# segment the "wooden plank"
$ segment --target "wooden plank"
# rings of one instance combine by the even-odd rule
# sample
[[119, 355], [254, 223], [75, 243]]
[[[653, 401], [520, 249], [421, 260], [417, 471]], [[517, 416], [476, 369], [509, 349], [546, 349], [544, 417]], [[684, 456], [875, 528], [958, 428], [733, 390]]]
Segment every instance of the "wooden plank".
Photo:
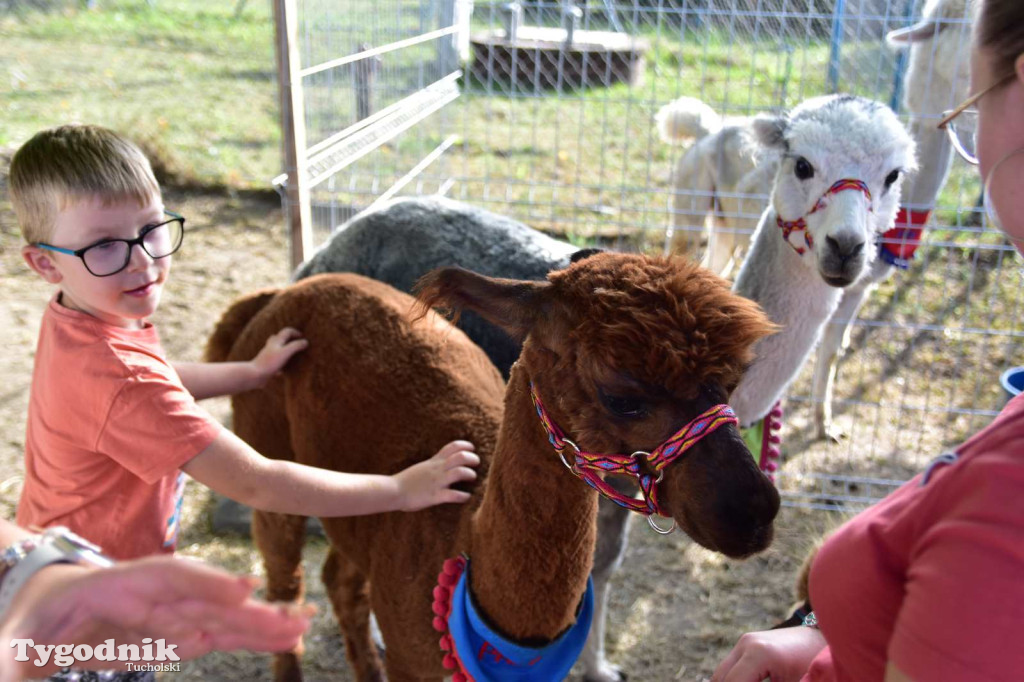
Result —
[[313, 251], [312, 226], [308, 182], [306, 178], [306, 135], [298, 35], [298, 15], [297, 0], [274, 0], [275, 45], [278, 73], [284, 168], [287, 178], [285, 203], [290, 236], [290, 265], [294, 271]]

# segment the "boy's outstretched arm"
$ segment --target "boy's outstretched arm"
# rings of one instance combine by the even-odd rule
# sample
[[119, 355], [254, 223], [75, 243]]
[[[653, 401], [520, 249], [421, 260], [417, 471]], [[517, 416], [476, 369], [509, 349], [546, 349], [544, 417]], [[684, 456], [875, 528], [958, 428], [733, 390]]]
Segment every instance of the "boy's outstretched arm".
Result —
[[449, 488], [453, 483], [475, 480], [476, 474], [473, 468], [481, 462], [468, 441], [454, 441], [446, 445], [432, 457], [391, 476], [337, 472], [286, 461], [265, 458], [227, 429], [223, 429], [213, 443], [181, 468], [190, 476], [219, 493], [244, 504], [266, 511], [306, 516], [351, 516], [400, 510], [413, 511], [438, 504], [468, 501], [470, 494]]
[[297, 329], [286, 327], [270, 337], [261, 351], [253, 360], [246, 362], [203, 363], [179, 362], [172, 363], [184, 386], [196, 400], [238, 393], [263, 387], [274, 374], [280, 371], [292, 356], [306, 348], [308, 343]]

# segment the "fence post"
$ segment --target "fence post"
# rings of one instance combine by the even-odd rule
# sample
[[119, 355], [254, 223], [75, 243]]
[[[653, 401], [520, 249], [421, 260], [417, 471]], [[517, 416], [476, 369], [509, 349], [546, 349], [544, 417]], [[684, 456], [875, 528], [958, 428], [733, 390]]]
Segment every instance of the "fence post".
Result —
[[839, 75], [841, 55], [841, 48], [843, 40], [843, 23], [845, 11], [845, 0], [837, 0], [835, 5], [831, 35], [830, 54], [828, 68], [828, 80], [830, 91], [835, 94], [839, 89]]
[[275, 42], [278, 73], [284, 168], [287, 177], [285, 201], [286, 217], [289, 228], [291, 269], [298, 267], [313, 250], [310, 198], [306, 174], [306, 136], [300, 56], [298, 46], [298, 13], [296, 0], [274, 0]]

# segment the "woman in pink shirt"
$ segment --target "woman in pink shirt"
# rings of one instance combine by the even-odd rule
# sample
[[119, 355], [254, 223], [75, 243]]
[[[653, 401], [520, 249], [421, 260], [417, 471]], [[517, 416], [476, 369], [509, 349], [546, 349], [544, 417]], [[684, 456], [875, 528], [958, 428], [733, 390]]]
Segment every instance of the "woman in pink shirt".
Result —
[[[891, 682], [991, 682], [1024, 680], [1024, 452], [1024, 394], [1012, 400], [992, 424], [955, 450], [938, 457], [923, 473], [840, 528], [824, 545], [812, 563], [809, 585], [814, 614], [800, 627], [745, 634], [716, 670], [712, 682], [880, 681]], [[987, 211], [1016, 247], [1024, 255], [1024, 193], [1016, 188], [1024, 174], [1024, 3], [1019, 0], [979, 0], [971, 62], [972, 97], [947, 116], [940, 126], [948, 129], [955, 148], [970, 163], [978, 164], [985, 186]], [[972, 133], [967, 118], [976, 118], [976, 138]]]

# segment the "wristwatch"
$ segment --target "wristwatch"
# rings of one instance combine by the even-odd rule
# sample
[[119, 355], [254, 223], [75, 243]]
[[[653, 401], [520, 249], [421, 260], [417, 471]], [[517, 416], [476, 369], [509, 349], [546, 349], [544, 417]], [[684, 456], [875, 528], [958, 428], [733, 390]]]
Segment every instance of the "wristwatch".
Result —
[[113, 561], [102, 554], [100, 548], [77, 535], [65, 527], [59, 526], [46, 529], [41, 535], [35, 535], [14, 544], [0, 553], [0, 621], [2, 621], [14, 598], [23, 585], [37, 572], [46, 566], [56, 563], [84, 563], [106, 568], [113, 565]]

